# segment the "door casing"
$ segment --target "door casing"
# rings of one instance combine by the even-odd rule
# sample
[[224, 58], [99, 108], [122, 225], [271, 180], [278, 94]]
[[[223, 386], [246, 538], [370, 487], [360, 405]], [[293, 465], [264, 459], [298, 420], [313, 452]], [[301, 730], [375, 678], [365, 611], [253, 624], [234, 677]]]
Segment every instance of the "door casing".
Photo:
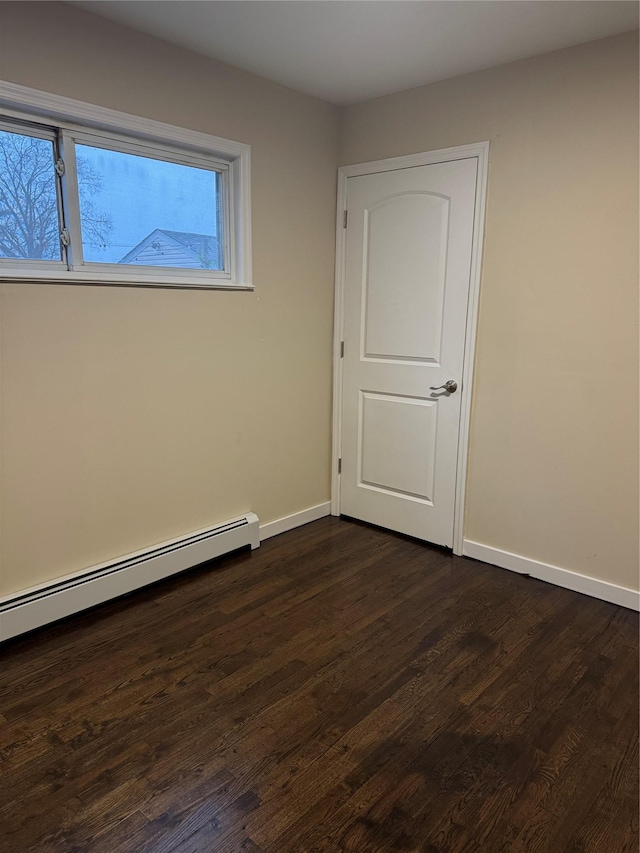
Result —
[[460, 429], [457, 456], [453, 543], [453, 553], [462, 556], [465, 497], [472, 387], [479, 299], [490, 142], [486, 141], [417, 154], [340, 167], [338, 173], [336, 231], [336, 260], [335, 273], [333, 412], [331, 514], [340, 515], [340, 485], [339, 462], [341, 458], [342, 412], [342, 382], [343, 364], [341, 356], [341, 344], [343, 340], [344, 312], [346, 230], [344, 226], [344, 218], [347, 207], [347, 192], [348, 178], [474, 157], [478, 158], [478, 173], [476, 189], [469, 294], [466, 322], [461, 394]]

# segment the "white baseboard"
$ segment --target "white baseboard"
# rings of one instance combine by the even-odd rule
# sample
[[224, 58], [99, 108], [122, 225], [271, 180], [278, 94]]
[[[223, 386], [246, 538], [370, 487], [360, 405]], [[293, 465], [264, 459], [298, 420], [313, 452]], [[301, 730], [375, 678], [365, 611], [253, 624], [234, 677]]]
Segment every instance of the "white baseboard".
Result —
[[260, 525], [260, 541], [264, 540], [329, 515], [331, 508], [331, 502], [327, 501], [273, 521]]
[[608, 582], [545, 563], [473, 541], [464, 539], [463, 544], [463, 555], [506, 569], [523, 574], [584, 594], [635, 610], [640, 610], [640, 592]]

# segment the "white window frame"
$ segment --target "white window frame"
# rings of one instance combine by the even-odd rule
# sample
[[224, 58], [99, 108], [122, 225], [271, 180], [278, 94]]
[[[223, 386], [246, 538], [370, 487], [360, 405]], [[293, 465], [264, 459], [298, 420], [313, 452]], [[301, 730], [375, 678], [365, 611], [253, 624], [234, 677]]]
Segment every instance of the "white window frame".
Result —
[[66, 166], [66, 182], [71, 185], [76, 180], [74, 156], [76, 141], [115, 150], [218, 171], [222, 177], [224, 259], [225, 270], [198, 270], [167, 267], [83, 262], [77, 187], [69, 186], [65, 200], [66, 226], [72, 238], [66, 261], [54, 261], [0, 259], [0, 281], [49, 282], [53, 283], [215, 289], [252, 290], [250, 163], [251, 150], [249, 145], [155, 121], [0, 80], [0, 123], [3, 116], [36, 125], [34, 135], [53, 127], [59, 130], [59, 144]]

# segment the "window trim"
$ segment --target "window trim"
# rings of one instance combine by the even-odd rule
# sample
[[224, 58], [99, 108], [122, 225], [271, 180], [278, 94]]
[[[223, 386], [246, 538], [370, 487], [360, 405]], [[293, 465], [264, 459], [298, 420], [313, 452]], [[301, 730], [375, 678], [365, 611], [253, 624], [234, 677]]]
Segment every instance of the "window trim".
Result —
[[172, 288], [253, 290], [251, 248], [251, 192], [250, 188], [251, 148], [246, 144], [141, 117], [0, 80], [0, 113], [20, 121], [30, 122], [61, 129], [61, 136], [98, 136], [102, 133], [104, 142], [121, 140], [125, 144], [166, 152], [168, 160], [172, 153], [195, 163], [199, 158], [211, 165], [216, 163], [223, 174], [223, 196], [229, 200], [223, 206], [225, 221], [225, 255], [229, 260], [228, 272], [206, 270], [182, 270], [175, 268], [126, 266], [89, 263], [80, 268], [68, 268], [64, 262], [51, 261], [41, 262], [30, 260], [0, 262], [0, 282], [15, 281]]

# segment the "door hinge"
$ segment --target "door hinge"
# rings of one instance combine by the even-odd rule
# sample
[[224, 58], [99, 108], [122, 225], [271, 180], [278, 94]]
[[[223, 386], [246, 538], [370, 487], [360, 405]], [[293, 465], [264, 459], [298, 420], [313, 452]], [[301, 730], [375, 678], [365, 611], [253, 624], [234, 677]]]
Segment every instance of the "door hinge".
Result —
[[338, 474], [341, 474], [342, 472], [342, 460], [340, 457], [338, 460]]
[[347, 228], [348, 215], [348, 211], [346, 210], [344, 210], [343, 215], [343, 228]]
[[60, 177], [64, 176], [65, 170], [65, 166], [64, 162], [62, 158], [58, 158], [56, 161], [54, 166], [56, 174]]
[[69, 246], [71, 241], [70, 234], [67, 228], [64, 228], [60, 233], [60, 240], [61, 244], [65, 247]]
[[342, 340], [340, 343], [340, 358], [344, 358], [345, 344], [344, 340], [343, 342]]

